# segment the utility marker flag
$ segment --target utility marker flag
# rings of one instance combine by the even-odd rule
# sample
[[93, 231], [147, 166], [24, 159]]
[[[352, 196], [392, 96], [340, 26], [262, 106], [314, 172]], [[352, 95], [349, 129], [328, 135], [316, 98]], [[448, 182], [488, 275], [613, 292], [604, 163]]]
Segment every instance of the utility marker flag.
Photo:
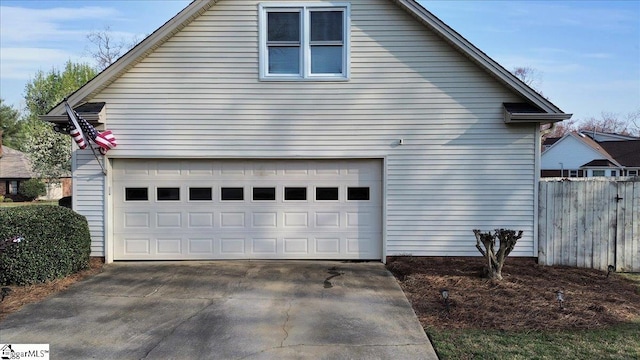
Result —
[[86, 148], [86, 142], [83, 135], [86, 135], [94, 141], [100, 148], [100, 152], [104, 155], [109, 150], [116, 147], [117, 143], [115, 138], [111, 131], [107, 130], [103, 132], [98, 132], [90, 123], [80, 116], [71, 108], [69, 104], [65, 101], [65, 108], [69, 118], [70, 134], [74, 139], [78, 145], [80, 149]]

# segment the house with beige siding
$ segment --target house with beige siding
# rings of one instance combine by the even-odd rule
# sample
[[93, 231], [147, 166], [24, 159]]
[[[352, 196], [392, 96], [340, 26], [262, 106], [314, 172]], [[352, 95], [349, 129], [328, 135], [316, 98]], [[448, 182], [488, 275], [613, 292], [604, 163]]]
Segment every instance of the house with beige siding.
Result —
[[[518, 79], [413, 0], [356, 0], [341, 2], [304, 1], [196, 0], [67, 99], [74, 108], [104, 102], [95, 111], [80, 114], [100, 129], [110, 129], [119, 141], [116, 148], [96, 158], [90, 150], [73, 150], [73, 208], [89, 219], [93, 256], [105, 256], [107, 261], [128, 260], [238, 259], [384, 259], [391, 255], [444, 256], [478, 255], [472, 230], [506, 227], [525, 231], [512, 255], [537, 257], [537, 184], [539, 177], [541, 126], [571, 117]], [[67, 122], [63, 103], [44, 117], [51, 122]]]

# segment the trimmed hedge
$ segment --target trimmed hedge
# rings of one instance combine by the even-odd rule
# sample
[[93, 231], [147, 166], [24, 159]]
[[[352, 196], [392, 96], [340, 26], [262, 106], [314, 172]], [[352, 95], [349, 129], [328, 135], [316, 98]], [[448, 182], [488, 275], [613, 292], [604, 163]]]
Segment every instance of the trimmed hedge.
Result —
[[19, 236], [23, 238], [19, 243], [9, 244], [5, 249], [0, 251], [0, 285], [25, 285], [43, 282], [63, 277], [89, 267], [89, 261], [91, 240], [87, 221], [85, 217], [65, 207], [41, 205], [0, 209], [0, 241]]

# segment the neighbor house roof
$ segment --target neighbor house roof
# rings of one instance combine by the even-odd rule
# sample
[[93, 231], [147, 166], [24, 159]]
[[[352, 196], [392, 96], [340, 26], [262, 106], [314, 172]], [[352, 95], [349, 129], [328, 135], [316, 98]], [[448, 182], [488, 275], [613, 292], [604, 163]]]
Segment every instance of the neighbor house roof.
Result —
[[640, 137], [636, 137], [634, 136], [615, 133], [603, 132], [592, 130], [581, 130], [580, 133], [585, 135], [601, 143], [607, 141], [619, 141], [636, 140], [640, 140]]
[[[552, 122], [570, 118], [572, 114], [566, 114], [551, 102], [516, 77], [427, 10], [415, 0], [391, 0], [412, 15], [459, 51], [478, 65], [503, 84], [524, 98], [531, 104], [525, 104], [534, 107], [535, 112], [519, 113], [513, 113], [505, 114], [505, 121], [523, 122], [532, 121], [545, 121]], [[85, 103], [113, 82], [186, 26], [194, 19], [216, 4], [217, 0], [194, 0], [188, 6], [82, 87], [68, 97], [68, 102], [73, 105]], [[64, 106], [61, 102], [48, 113], [52, 116], [64, 114]]]
[[608, 160], [600, 159], [596, 159], [598, 160], [593, 160], [587, 163], [582, 165], [581, 167], [605, 167], [616, 168], [620, 166], [618, 166], [612, 162]]
[[31, 165], [27, 155], [17, 150], [2, 145], [2, 155], [0, 158], [0, 179], [27, 179], [32, 178], [34, 174], [31, 169]]
[[606, 141], [598, 143], [609, 155], [622, 165], [626, 167], [640, 167], [640, 140], [630, 140], [626, 141]]
[[554, 144], [562, 138], [560, 137], [549, 137], [544, 139], [543, 144], [545, 146], [550, 146]]

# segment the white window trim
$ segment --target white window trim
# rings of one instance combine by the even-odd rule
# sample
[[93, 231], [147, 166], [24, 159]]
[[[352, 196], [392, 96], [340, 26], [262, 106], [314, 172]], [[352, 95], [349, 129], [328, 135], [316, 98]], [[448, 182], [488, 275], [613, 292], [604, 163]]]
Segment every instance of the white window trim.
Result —
[[[262, 81], [348, 81], [350, 78], [350, 35], [351, 31], [350, 26], [350, 3], [319, 2], [321, 3], [279, 3], [259, 4], [259, 79]], [[301, 32], [302, 36], [301, 42], [302, 54], [301, 62], [300, 66], [302, 74], [268, 74], [267, 24], [267, 17], [266, 15], [269, 10], [293, 10], [299, 9], [303, 15], [303, 19]], [[344, 65], [342, 74], [311, 74], [311, 48], [309, 42], [310, 26], [309, 15], [309, 11], [318, 9], [339, 10], [344, 11], [343, 20], [344, 41], [343, 62]]]

